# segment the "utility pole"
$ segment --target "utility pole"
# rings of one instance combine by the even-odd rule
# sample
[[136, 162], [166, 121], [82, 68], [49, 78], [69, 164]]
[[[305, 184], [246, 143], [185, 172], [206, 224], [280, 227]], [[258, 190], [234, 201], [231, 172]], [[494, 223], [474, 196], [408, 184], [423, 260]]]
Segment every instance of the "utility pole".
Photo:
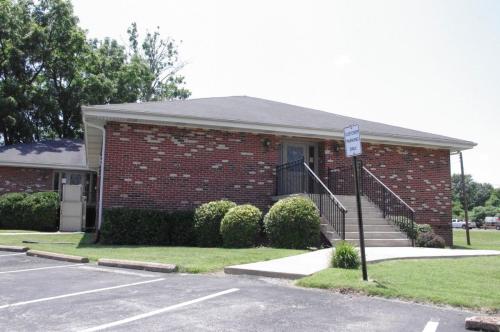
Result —
[[464, 169], [462, 152], [459, 152], [460, 161], [461, 169], [461, 184], [462, 198], [464, 211], [465, 219], [466, 233], [467, 245], [471, 245], [469, 230], [468, 215], [468, 203], [466, 190], [465, 181]]

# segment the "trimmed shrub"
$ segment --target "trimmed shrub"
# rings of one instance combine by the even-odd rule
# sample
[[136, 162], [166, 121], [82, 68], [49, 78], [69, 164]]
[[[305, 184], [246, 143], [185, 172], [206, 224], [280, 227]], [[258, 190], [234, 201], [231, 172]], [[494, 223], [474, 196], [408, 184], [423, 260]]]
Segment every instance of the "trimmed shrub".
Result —
[[198, 246], [205, 247], [216, 247], [222, 245], [222, 238], [220, 232], [220, 224], [226, 213], [232, 208], [237, 205], [233, 202], [224, 200], [220, 200], [203, 204], [195, 210], [194, 219], [194, 227]]
[[104, 218], [101, 230], [101, 242], [107, 244], [136, 245], [172, 245], [185, 246], [194, 245], [195, 241], [193, 215], [193, 211], [180, 211], [170, 212], [151, 210], [120, 208], [112, 208], [104, 211]]
[[428, 224], [416, 224], [417, 236], [419, 235], [417, 234], [432, 232], [432, 229], [430, 225]]
[[27, 196], [21, 203], [24, 225], [28, 229], [47, 231], [52, 231], [57, 230], [59, 222], [59, 217], [58, 213], [59, 205], [59, 194], [55, 192], [38, 192]]
[[24, 193], [8, 193], [0, 196], [0, 227], [7, 229], [22, 229], [22, 215], [23, 209], [21, 205], [22, 201], [28, 196]]
[[317, 246], [320, 241], [320, 215], [314, 203], [306, 197], [292, 197], [283, 199], [274, 204], [266, 215], [264, 219], [265, 230], [271, 245], [275, 247], [285, 248], [300, 249]]
[[33, 194], [19, 193], [11, 193], [0, 196], [0, 203], [1, 227], [9, 229], [19, 229], [45, 231], [57, 231], [59, 218], [58, 212], [59, 206], [59, 197], [58, 193], [52, 192], [38, 192]]
[[236, 248], [249, 247], [255, 245], [256, 239], [259, 229], [259, 222], [262, 217], [262, 212], [256, 207], [247, 203], [246, 205], [242, 205], [231, 208], [225, 215], [221, 222], [220, 231], [223, 241], [224, 247], [232, 247]]
[[417, 237], [416, 241], [416, 245], [419, 247], [439, 248], [443, 248], [445, 247], [445, 243], [444, 239], [440, 236], [431, 231], [432, 232], [426, 232], [420, 233]]
[[355, 247], [345, 241], [341, 241], [336, 245], [334, 253], [332, 256], [332, 266], [337, 268], [352, 269], [357, 269], [360, 264], [360, 260], [358, 252]]

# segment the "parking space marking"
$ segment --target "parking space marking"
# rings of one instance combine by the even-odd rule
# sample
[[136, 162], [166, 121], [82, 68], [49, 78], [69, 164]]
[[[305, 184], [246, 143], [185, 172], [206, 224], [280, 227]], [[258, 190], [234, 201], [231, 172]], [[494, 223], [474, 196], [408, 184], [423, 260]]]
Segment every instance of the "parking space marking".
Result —
[[129, 287], [145, 284], [157, 282], [165, 280], [163, 277], [158, 279], [150, 280], [139, 282], [109, 287], [90, 290], [72, 293], [66, 294], [50, 297], [20, 302], [9, 304], [4, 305], [0, 306], [0, 309], [2, 309], [30, 304], [54, 300], [71, 297], [82, 295], [95, 293], [112, 290]]
[[109, 328], [114, 327], [128, 323], [160, 314], [170, 311], [193, 304], [208, 300], [217, 297], [239, 291], [239, 288], [232, 288], [230, 289], [188, 301], [156, 310], [147, 313], [141, 314], [117, 321], [101, 325], [81, 331], [82, 332], [88, 332], [101, 331]]
[[434, 332], [436, 331], [439, 324], [440, 323], [435, 321], [429, 320], [431, 321], [428, 321], [422, 332]]
[[144, 277], [157, 277], [157, 275], [142, 273], [135, 272], [123, 271], [115, 269], [100, 268], [91, 266], [84, 266], [86, 265], [79, 267], [79, 269], [92, 270], [102, 272], [112, 273], [126, 275], [130, 275]]
[[22, 255], [26, 255], [24, 252], [23, 253], [19, 253], [7, 254], [0, 255], [0, 257], [15, 256]]
[[4, 271], [0, 271], [0, 274], [16, 273], [32, 271], [44, 270], [49, 269], [53, 269], [62, 268], [80, 266], [84, 264], [80, 263], [78, 264], [71, 264], [52, 266], [26, 269], [16, 270]]

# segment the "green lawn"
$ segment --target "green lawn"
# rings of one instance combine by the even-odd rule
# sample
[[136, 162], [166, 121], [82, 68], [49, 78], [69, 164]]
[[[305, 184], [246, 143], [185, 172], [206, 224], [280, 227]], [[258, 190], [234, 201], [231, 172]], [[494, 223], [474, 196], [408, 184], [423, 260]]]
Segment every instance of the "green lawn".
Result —
[[454, 248], [465, 249], [481, 249], [500, 250], [500, 231], [496, 230], [483, 230], [473, 229], [469, 231], [471, 242], [471, 246], [466, 245], [466, 234], [465, 230], [455, 229], [453, 232], [453, 238]]
[[[500, 256], [495, 257], [479, 257], [448, 259], [427, 259], [399, 260], [377, 263], [368, 265], [369, 282], [362, 282], [360, 270], [347, 270], [331, 268], [302, 279], [297, 282], [300, 286], [360, 292], [366, 294], [387, 297], [394, 297], [427, 302], [500, 312]], [[500, 250], [500, 231], [493, 230], [489, 231], [475, 229], [470, 231], [472, 246], [466, 246], [465, 231], [461, 230], [453, 230], [455, 248], [484, 249]]]
[[347, 270], [331, 268], [302, 279], [297, 282], [299, 286], [350, 291], [355, 291], [371, 295], [376, 295], [386, 297], [394, 297], [426, 302], [500, 312], [500, 257], [481, 257], [454, 259], [427, 259], [390, 261], [368, 265], [369, 282], [362, 282], [360, 270]]
[[[177, 264], [180, 271], [193, 273], [210, 272], [220, 270], [225, 266], [274, 259], [299, 254], [306, 251], [296, 250], [278, 249], [262, 247], [258, 248], [240, 249], [181, 247], [131, 246], [108, 245], [94, 245], [90, 234], [22, 235], [0, 235], [0, 244], [9, 245], [24, 245], [34, 249], [88, 257], [91, 261], [95, 261], [100, 258], [106, 258], [123, 259]], [[40, 243], [25, 243], [21, 241], [35, 241]]]

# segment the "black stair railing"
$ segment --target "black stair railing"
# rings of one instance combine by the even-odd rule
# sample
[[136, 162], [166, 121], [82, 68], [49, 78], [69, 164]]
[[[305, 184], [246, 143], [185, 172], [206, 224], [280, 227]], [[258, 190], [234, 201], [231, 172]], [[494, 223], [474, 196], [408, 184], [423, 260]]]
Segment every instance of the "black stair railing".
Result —
[[[413, 246], [416, 234], [415, 227], [415, 211], [410, 206], [364, 166], [359, 162], [360, 186], [361, 194], [377, 206], [382, 212], [385, 219], [389, 220], [393, 223], [411, 240]], [[328, 188], [334, 193], [338, 195], [354, 195], [354, 174], [352, 165], [328, 170]]]
[[276, 195], [279, 196], [294, 194], [305, 194], [314, 202], [318, 209], [321, 216], [325, 218], [337, 234], [341, 240], [345, 240], [345, 216], [347, 211], [342, 204], [304, 161], [304, 159], [300, 159], [276, 167]]
[[415, 211], [402, 199], [365, 167], [362, 166], [360, 175], [361, 179], [362, 194], [379, 207], [383, 214], [383, 217], [393, 222], [400, 230], [406, 234], [414, 246], [415, 234]]

